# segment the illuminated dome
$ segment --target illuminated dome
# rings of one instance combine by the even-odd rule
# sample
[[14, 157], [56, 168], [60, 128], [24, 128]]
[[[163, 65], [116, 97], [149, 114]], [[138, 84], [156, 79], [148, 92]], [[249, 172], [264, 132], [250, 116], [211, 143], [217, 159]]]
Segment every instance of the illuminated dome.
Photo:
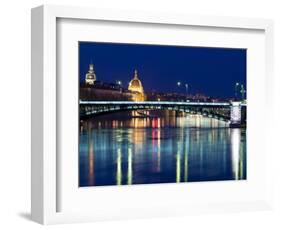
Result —
[[129, 83], [129, 85], [128, 90], [140, 93], [141, 94], [145, 93], [144, 92], [142, 84], [138, 77], [137, 71], [136, 69], [134, 73], [134, 77]]
[[141, 81], [139, 80], [137, 71], [136, 69], [134, 73], [134, 77], [129, 83], [128, 91], [129, 90], [133, 92], [133, 100], [136, 101], [144, 101], [145, 99], [145, 97], [143, 87]]
[[90, 64], [89, 67], [89, 69], [86, 75], [85, 80], [86, 84], [93, 85], [94, 85], [94, 84], [96, 80], [96, 75], [94, 71], [94, 67], [93, 64]]

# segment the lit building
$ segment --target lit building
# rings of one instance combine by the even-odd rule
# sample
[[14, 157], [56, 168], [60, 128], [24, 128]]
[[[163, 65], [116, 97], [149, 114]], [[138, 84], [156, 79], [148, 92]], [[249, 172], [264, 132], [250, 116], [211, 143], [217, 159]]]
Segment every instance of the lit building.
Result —
[[89, 67], [89, 69], [87, 73], [86, 74], [85, 79], [85, 83], [88, 85], [94, 85], [94, 84], [96, 80], [96, 75], [94, 71], [94, 68], [93, 64], [90, 64]]
[[132, 91], [133, 93], [134, 91], [134, 101], [143, 101], [145, 100], [145, 96], [142, 84], [138, 77], [138, 74], [136, 69], [134, 73], [134, 77], [129, 83], [128, 90]]

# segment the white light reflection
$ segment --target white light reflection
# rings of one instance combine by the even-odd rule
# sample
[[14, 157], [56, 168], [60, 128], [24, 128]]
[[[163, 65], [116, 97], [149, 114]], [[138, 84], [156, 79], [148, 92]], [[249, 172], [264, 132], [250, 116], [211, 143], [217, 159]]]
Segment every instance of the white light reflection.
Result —
[[232, 170], [235, 181], [239, 179], [239, 164], [240, 146], [241, 136], [240, 129], [231, 129], [231, 145], [232, 163]]
[[177, 148], [176, 163], [176, 181], [177, 183], [181, 182], [181, 153], [180, 142], [177, 143]]
[[[184, 160], [184, 182], [187, 182], [188, 180], [188, 153], [189, 145], [189, 141], [190, 140], [186, 139], [185, 151]], [[190, 134], [185, 135], [188, 137], [189, 135]]]
[[94, 185], [95, 183], [94, 166], [94, 149], [92, 137], [92, 132], [91, 125], [89, 125], [88, 128], [88, 161], [89, 165], [88, 178], [88, 184], [90, 185]]
[[231, 122], [234, 124], [239, 124], [241, 121], [241, 108], [239, 103], [237, 103], [233, 102], [233, 106], [231, 106]]
[[133, 176], [132, 167], [132, 149], [130, 148], [128, 148], [128, 165], [127, 180], [127, 184], [130, 185], [132, 184], [132, 174]]
[[161, 150], [160, 152], [161, 148], [160, 150], [161, 142], [161, 132], [159, 128], [157, 135], [157, 151], [158, 149], [157, 154], [157, 172], [160, 172], [161, 168], [161, 158], [160, 154]]
[[117, 185], [121, 185], [122, 183], [122, 161], [121, 148], [118, 148], [117, 151], [117, 168], [116, 179], [116, 183]]

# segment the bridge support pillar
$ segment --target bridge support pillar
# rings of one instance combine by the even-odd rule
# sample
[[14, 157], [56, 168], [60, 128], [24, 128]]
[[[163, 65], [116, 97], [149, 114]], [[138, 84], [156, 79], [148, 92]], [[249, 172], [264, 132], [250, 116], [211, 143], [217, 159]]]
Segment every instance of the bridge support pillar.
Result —
[[230, 114], [230, 127], [232, 128], [236, 128], [241, 127], [241, 102], [233, 102], [231, 103]]

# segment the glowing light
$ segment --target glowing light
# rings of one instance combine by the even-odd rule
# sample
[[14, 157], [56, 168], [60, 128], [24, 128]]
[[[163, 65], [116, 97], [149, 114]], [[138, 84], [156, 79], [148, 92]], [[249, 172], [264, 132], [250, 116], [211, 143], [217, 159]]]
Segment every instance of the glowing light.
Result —
[[157, 162], [157, 171], [160, 172], [161, 168], [161, 158], [160, 154], [161, 150], [160, 152], [161, 148], [160, 150], [161, 142], [161, 131], [159, 128], [158, 133], [157, 140], [158, 138], [157, 147], [158, 151], [157, 156], [158, 161]]
[[188, 141], [186, 140], [185, 152], [184, 167], [184, 181], [187, 182], [188, 180]]
[[139, 118], [135, 118], [134, 121], [134, 128], [138, 128], [139, 126]]
[[89, 85], [94, 85], [95, 82], [97, 78], [96, 79], [96, 75], [95, 73], [93, 64], [90, 64], [89, 67], [89, 69], [85, 77], [85, 83]]
[[134, 77], [129, 83], [128, 90], [134, 92], [134, 96], [133, 100], [136, 101], [144, 101], [145, 99], [144, 91], [141, 81], [139, 80], [137, 71], [136, 69], [134, 73]]
[[178, 183], [180, 182], [181, 172], [181, 160], [180, 149], [180, 145], [178, 144], [176, 159], [176, 182]]
[[116, 183], [117, 185], [121, 185], [122, 183], [122, 159], [121, 150], [119, 147], [117, 150], [117, 168], [116, 179]]
[[132, 169], [132, 149], [130, 148], [128, 148], [128, 165], [127, 180], [127, 184], [130, 185], [132, 184], [133, 177], [132, 174], [133, 176]]
[[231, 116], [231, 122], [234, 124], [240, 124], [241, 122], [241, 110], [240, 103], [238, 102], [233, 102], [231, 108], [231, 113], [230, 118]]
[[231, 132], [231, 145], [232, 163], [232, 169], [233, 175], [235, 180], [239, 179], [239, 162], [240, 148], [240, 144], [241, 136], [240, 129], [232, 129]]
[[158, 124], [158, 119], [157, 118], [153, 118], [152, 123], [152, 128], [158, 128], [159, 127]]
[[94, 185], [95, 176], [94, 175], [94, 150], [92, 138], [91, 132], [91, 128], [89, 125], [88, 130], [89, 134], [88, 139], [88, 147], [89, 145], [88, 154], [89, 170], [88, 178], [89, 184], [90, 185]]

